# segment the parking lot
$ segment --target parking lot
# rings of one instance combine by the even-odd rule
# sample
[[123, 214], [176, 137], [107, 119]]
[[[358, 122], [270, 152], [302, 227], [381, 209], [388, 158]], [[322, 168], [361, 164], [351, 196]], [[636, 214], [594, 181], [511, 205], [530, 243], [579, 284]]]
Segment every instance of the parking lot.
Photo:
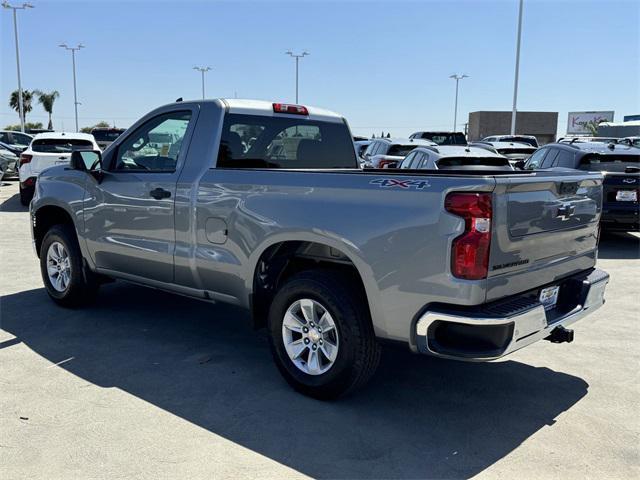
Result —
[[297, 394], [287, 386], [271, 360], [265, 334], [251, 331], [246, 314], [230, 306], [208, 304], [120, 282], [104, 286], [95, 305], [81, 310], [66, 310], [53, 305], [43, 288], [37, 259], [32, 252], [27, 209], [19, 204], [16, 181], [3, 182], [0, 190], [2, 262], [0, 320], [0, 462], [3, 480], [26, 478], [296, 478], [305, 476], [327, 478], [629, 478], [640, 476], [639, 290], [638, 285], [640, 238], [639, 234], [606, 235], [601, 242], [599, 266], [612, 274], [605, 307], [576, 325], [576, 341], [558, 346], [544, 341], [495, 363], [469, 364], [415, 356], [399, 349], [385, 348], [380, 369], [367, 388], [344, 400], [325, 404]]

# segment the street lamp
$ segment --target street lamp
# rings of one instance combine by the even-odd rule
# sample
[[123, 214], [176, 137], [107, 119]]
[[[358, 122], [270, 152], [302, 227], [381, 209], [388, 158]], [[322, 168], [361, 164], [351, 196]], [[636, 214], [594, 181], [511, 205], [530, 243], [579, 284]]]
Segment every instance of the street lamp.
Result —
[[193, 69], [201, 72], [202, 84], [202, 95], [203, 101], [205, 98], [205, 72], [207, 72], [211, 70], [211, 68], [207, 66], [208, 67], [202, 67], [194, 66]]
[[298, 92], [299, 70], [299, 59], [305, 57], [303, 56], [311, 55], [306, 51], [304, 51], [300, 54], [295, 54], [291, 51], [288, 51], [284, 53], [294, 58], [295, 58], [296, 64], [295, 86], [296, 85], [295, 91], [296, 91], [295, 95], [295, 99], [296, 105], [298, 102]]
[[85, 47], [81, 44], [79, 44], [75, 47], [70, 47], [65, 43], [63, 43], [58, 46], [65, 49], [71, 51], [72, 55], [73, 82], [74, 92], [74, 98], [75, 120], [76, 132], [80, 131], [79, 130], [78, 119], [78, 107], [79, 103], [77, 100], [76, 70], [75, 61], [75, 52]]
[[516, 124], [516, 112], [517, 96], [519, 76], [519, 66], [520, 56], [521, 36], [522, 23], [523, 7], [523, 0], [520, 0], [519, 5], [518, 25], [517, 34], [516, 59], [515, 66], [514, 91], [513, 96], [513, 102], [510, 134], [515, 136]]
[[457, 80], [456, 81], [455, 106], [454, 107], [454, 115], [453, 132], [457, 131], [456, 130], [457, 120], [458, 96], [459, 81], [465, 78], [469, 78], [469, 76], [465, 74], [461, 75], [455, 74], [449, 76], [449, 78]]
[[19, 51], [18, 33], [17, 20], [17, 10], [21, 10], [35, 7], [28, 3], [24, 3], [20, 6], [13, 6], [6, 0], [2, 2], [2, 7], [13, 10], [14, 35], [15, 37], [16, 63], [17, 67], [18, 93], [19, 113], [21, 125], [21, 131], [24, 132], [25, 130], [24, 107], [23, 100], [23, 93], [21, 85], [21, 77]]

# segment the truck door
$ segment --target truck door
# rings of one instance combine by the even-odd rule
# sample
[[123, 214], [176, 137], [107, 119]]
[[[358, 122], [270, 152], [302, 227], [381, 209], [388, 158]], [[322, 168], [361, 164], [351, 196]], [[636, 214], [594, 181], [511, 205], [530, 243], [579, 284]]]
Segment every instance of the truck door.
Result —
[[160, 114], [147, 120], [120, 142], [110, 158], [105, 160], [110, 165], [103, 165], [104, 174], [100, 182], [90, 179], [84, 204], [85, 234], [89, 251], [98, 268], [163, 282], [173, 282], [174, 276], [175, 223], [174, 219], [176, 186], [179, 175], [185, 161], [186, 149], [193, 127], [195, 114], [191, 109], [184, 109]]

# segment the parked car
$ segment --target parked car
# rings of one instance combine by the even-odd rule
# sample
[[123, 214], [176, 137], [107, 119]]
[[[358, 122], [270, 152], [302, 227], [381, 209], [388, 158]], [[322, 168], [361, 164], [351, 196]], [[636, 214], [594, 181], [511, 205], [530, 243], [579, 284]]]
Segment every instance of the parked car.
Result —
[[471, 143], [471, 145], [482, 148], [486, 146], [492, 147], [492, 150], [508, 158], [512, 165], [516, 165], [518, 161], [525, 160], [538, 149], [527, 143], [494, 141], [484, 141]]
[[13, 131], [7, 130], [2, 130], [0, 133], [0, 144], [5, 148], [9, 150], [18, 155], [28, 147], [30, 143], [33, 138], [33, 136], [20, 132]]
[[358, 141], [354, 141], [354, 145], [356, 152], [357, 157], [361, 164], [363, 164], [365, 160], [364, 159], [364, 154], [368, 147], [371, 143], [373, 141], [369, 140], [356, 140]]
[[20, 198], [22, 205], [28, 205], [33, 195], [37, 177], [45, 168], [55, 165], [68, 165], [72, 152], [79, 149], [90, 150], [100, 150], [93, 136], [89, 134], [64, 132], [55, 132], [51, 133], [44, 133], [36, 135], [27, 149], [19, 157]]
[[[493, 360], [542, 339], [566, 343], [574, 338], [567, 326], [602, 306], [608, 274], [595, 268], [603, 175], [596, 172], [426, 171], [360, 171], [349, 129], [341, 115], [312, 107], [236, 99], [177, 102], [156, 109], [134, 124], [104, 152], [73, 151], [70, 165], [58, 165], [41, 172], [30, 208], [32, 234], [46, 290], [52, 300], [65, 307], [89, 301], [106, 278], [121, 279], [205, 300], [231, 303], [251, 311], [254, 327], [266, 327], [273, 357], [284, 378], [298, 391], [326, 400], [351, 392], [371, 379], [380, 355], [380, 338], [404, 343], [412, 352], [460, 360]], [[135, 156], [155, 134], [171, 131], [181, 147], [150, 157]], [[253, 146], [245, 150], [239, 132], [250, 126], [258, 134]], [[285, 147], [275, 152], [270, 146], [277, 141]]]
[[16, 177], [18, 174], [18, 156], [11, 151], [0, 146], [0, 162], [2, 162], [2, 166], [0, 167], [2, 170], [2, 178]]
[[581, 136], [568, 136], [566, 137], [562, 137], [557, 140], [557, 143], [588, 143], [592, 142], [607, 143], [617, 143], [619, 140], [619, 138], [613, 137], [603, 137]]
[[598, 142], [577, 142], [572, 144], [564, 143], [547, 144], [531, 156], [524, 166], [524, 170], [567, 169], [577, 169], [583, 171], [598, 171], [604, 175], [603, 186], [603, 199], [601, 225], [603, 229], [627, 231], [640, 231], [640, 205], [638, 201], [640, 193], [640, 151], [635, 147], [618, 144], [605, 144]]
[[467, 145], [467, 141], [465, 135], [461, 132], [447, 132], [421, 131], [413, 133], [408, 137], [411, 139], [422, 139], [431, 141], [439, 145]]
[[630, 137], [626, 137], [619, 140], [618, 143], [631, 146], [640, 147], [640, 136], [632, 136]]
[[125, 130], [121, 128], [103, 127], [96, 127], [91, 130], [91, 134], [93, 135], [95, 140], [101, 149], [104, 150], [120, 136]]
[[494, 135], [492, 136], [486, 137], [481, 140], [483, 142], [508, 142], [523, 143], [539, 149], [539, 145], [536, 137], [531, 135]]
[[397, 168], [402, 169], [455, 170], [503, 170], [514, 171], [507, 158], [502, 155], [491, 152], [484, 148], [471, 146], [439, 146], [437, 147], [419, 147], [415, 149], [400, 162]]
[[373, 140], [366, 150], [363, 156], [364, 162], [364, 166], [371, 168], [392, 168], [416, 147], [421, 146], [436, 145], [435, 143], [427, 140], [400, 138], [380, 138]]

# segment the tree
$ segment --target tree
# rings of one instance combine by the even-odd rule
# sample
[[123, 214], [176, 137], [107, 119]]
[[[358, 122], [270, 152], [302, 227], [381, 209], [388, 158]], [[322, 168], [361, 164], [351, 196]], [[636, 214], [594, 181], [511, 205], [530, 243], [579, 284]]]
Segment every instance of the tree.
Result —
[[[22, 90], [23, 104], [23, 116], [22, 121], [26, 121], [26, 116], [32, 109], [32, 100], [33, 96], [32, 92], [27, 90]], [[17, 89], [11, 93], [9, 102], [9, 106], [13, 109], [19, 114], [20, 110], [19, 105], [19, 93]]]
[[92, 129], [95, 128], [109, 128], [110, 126], [111, 125], [107, 122], [105, 121], [101, 121], [96, 124], [92, 126], [83, 127], [80, 131], [83, 133], [91, 133]]
[[592, 137], [593, 136], [597, 136], [599, 124], [604, 122], [607, 120], [602, 118], [598, 118], [591, 121], [586, 122], [582, 122], [583, 127], [588, 130]]
[[[28, 122], [26, 123], [25, 124], [25, 131], [27, 131], [33, 129], [41, 129], [44, 127], [43, 126], [42, 122], [30, 123], [32, 122]], [[21, 125], [19, 124], [17, 125], [8, 125], [4, 128], [5, 130], [16, 131], [21, 131]]]
[[390, 132], [387, 132], [387, 134], [386, 138], [391, 138]]
[[42, 105], [43, 109], [47, 112], [49, 116], [48, 129], [53, 131], [52, 118], [53, 106], [56, 99], [60, 96], [58, 91], [56, 90], [49, 93], [46, 93], [39, 90], [34, 90], [33, 93], [38, 96], [38, 102]]

